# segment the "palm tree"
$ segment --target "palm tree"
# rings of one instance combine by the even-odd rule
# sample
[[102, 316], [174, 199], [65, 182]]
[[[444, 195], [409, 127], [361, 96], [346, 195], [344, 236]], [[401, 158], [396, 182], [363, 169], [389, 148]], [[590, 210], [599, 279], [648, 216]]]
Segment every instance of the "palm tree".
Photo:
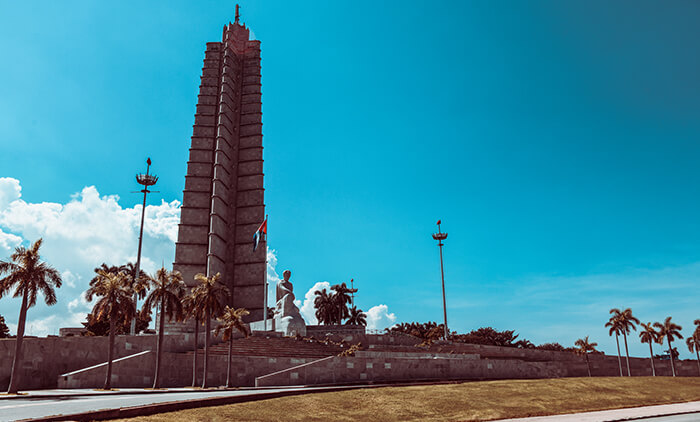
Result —
[[649, 343], [650, 353], [650, 359], [652, 371], [652, 375], [656, 377], [655, 371], [653, 351], [652, 347], [652, 343], [658, 342], [658, 333], [652, 326], [651, 322], [647, 323], [641, 323], [643, 330], [639, 334], [642, 343]]
[[348, 325], [354, 325], [367, 326], [366, 315], [362, 310], [354, 306], [349, 310], [349, 318], [345, 324]]
[[334, 320], [334, 310], [333, 295], [329, 295], [326, 289], [319, 290], [315, 290], [314, 307], [316, 308], [315, 315], [318, 320], [319, 324], [333, 324]]
[[50, 306], [57, 302], [54, 286], [59, 289], [63, 281], [58, 271], [40, 260], [39, 250], [43, 242], [41, 238], [28, 247], [18, 246], [10, 257], [10, 261], [0, 261], [0, 274], [9, 273], [0, 280], [0, 299], [14, 287], [15, 289], [13, 297], [22, 297], [15, 344], [15, 349], [9, 386], [7, 394], [17, 394], [19, 382], [19, 371], [22, 360], [22, 347], [27, 311], [36, 304], [37, 294], [39, 290], [44, 296], [45, 303]]
[[575, 344], [578, 348], [575, 352], [580, 355], [584, 355], [586, 359], [587, 368], [588, 372], [588, 376], [591, 377], [591, 372], [589, 360], [588, 355], [590, 352], [594, 352], [596, 351], [595, 347], [599, 344], [589, 342], [589, 338], [587, 335], [584, 339], [580, 339], [576, 340]]
[[334, 306], [334, 324], [341, 324], [342, 320], [349, 317], [349, 313], [348, 304], [350, 304], [352, 299], [351, 294], [357, 292], [357, 289], [348, 288], [345, 282], [330, 287], [336, 293], [332, 294]]
[[695, 351], [697, 359], [699, 372], [700, 370], [700, 355], [698, 351], [700, 350], [700, 330], [696, 330], [692, 336], [687, 337], [686, 342], [688, 348], [691, 353]]
[[199, 291], [195, 294], [201, 295], [201, 305], [204, 313], [205, 329], [205, 347], [204, 372], [202, 388], [207, 388], [207, 377], [209, 352], [210, 332], [211, 319], [219, 316], [223, 312], [224, 304], [230, 293], [228, 288], [218, 281], [221, 276], [219, 272], [213, 276], [205, 276], [202, 272], [195, 275], [194, 279], [200, 283], [194, 288]]
[[183, 308], [181, 300], [184, 295], [185, 287], [182, 277], [179, 271], [173, 271], [169, 272], [163, 267], [157, 271], [155, 277], [146, 276], [145, 280], [149, 283], [152, 289], [145, 301], [143, 305], [144, 310], [159, 307], [160, 311], [159, 326], [156, 353], [156, 363], [153, 387], [154, 389], [159, 388], [161, 360], [162, 356], [162, 347], [164, 332], [164, 321], [167, 316], [170, 322], [174, 319], [181, 320], [183, 316]]
[[198, 349], [198, 342], [199, 328], [203, 318], [204, 308], [202, 304], [202, 296], [199, 290], [192, 288], [188, 294], [182, 300], [184, 312], [185, 312], [187, 316], [194, 319], [194, 343], [193, 366], [193, 377], [192, 386], [193, 388], [197, 386], [197, 371]]
[[640, 323], [638, 319], [632, 315], [632, 311], [629, 307], [623, 311], [615, 308], [610, 310], [610, 313], [617, 317], [621, 333], [623, 334], [624, 341], [626, 354], [626, 361], [628, 376], [631, 376], [629, 360], [629, 354], [628, 349], [627, 336], [630, 332], [630, 330], [636, 330], [636, 325]]
[[95, 275], [89, 284], [91, 286], [95, 284], [99, 278], [98, 272], [101, 271], [109, 272], [113, 273], [124, 272], [130, 286], [138, 294], [138, 298], [142, 299], [146, 297], [148, 284], [147, 275], [143, 270], [139, 270], [139, 277], [134, 280], [135, 268], [135, 264], [130, 262], [126, 264], [118, 266], [109, 266], [105, 263], [102, 264], [94, 269]]
[[671, 364], [672, 374], [674, 377], [676, 376], [675, 369], [673, 352], [671, 344], [674, 338], [674, 337], [680, 339], [684, 337], [679, 333], [682, 327], [676, 324], [671, 321], [672, 317], [667, 317], [663, 323], [656, 322], [654, 325], [658, 330], [658, 340], [659, 344], [663, 344], [663, 340], [666, 339], [669, 347], [670, 358]]
[[130, 285], [139, 299], [143, 299], [147, 296], [147, 292], [149, 285], [149, 278], [146, 272], [140, 269], [138, 277], [135, 277], [136, 271], [136, 266], [133, 262], [128, 262], [128, 263], [119, 267], [120, 271], [124, 271], [127, 275]]
[[615, 335], [617, 348], [619, 372], [621, 377], [623, 376], [621, 360], [621, 355], [619, 341], [619, 334], [621, 330], [620, 326], [619, 321], [616, 315], [612, 315], [610, 319], [605, 325], [605, 327], [609, 327], [609, 335], [612, 336], [613, 332]]
[[219, 332], [223, 332], [223, 341], [229, 341], [226, 385], [227, 389], [231, 387], [231, 367], [233, 343], [233, 338], [234, 330], [240, 332], [247, 338], [249, 334], [248, 329], [243, 320], [244, 316], [249, 315], [249, 311], [243, 308], [234, 309], [226, 305], [222, 315], [218, 319], [221, 324], [216, 328], [215, 335], [219, 336]]
[[105, 318], [109, 321], [110, 325], [109, 333], [108, 366], [104, 385], [102, 389], [109, 390], [111, 386], [111, 381], [115, 328], [119, 324], [126, 324], [136, 315], [136, 308], [133, 299], [133, 291], [129, 284], [128, 275], [123, 272], [113, 273], [99, 270], [96, 282], [88, 288], [85, 295], [88, 302], [91, 302], [94, 296], [99, 296], [101, 297], [95, 304], [91, 313], [99, 320]]

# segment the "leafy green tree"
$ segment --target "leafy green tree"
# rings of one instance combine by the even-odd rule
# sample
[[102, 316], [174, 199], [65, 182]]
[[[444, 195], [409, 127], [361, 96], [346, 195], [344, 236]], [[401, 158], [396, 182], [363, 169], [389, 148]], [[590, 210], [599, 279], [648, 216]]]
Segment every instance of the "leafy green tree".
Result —
[[166, 316], [171, 322], [173, 319], [180, 320], [183, 318], [183, 310], [182, 299], [185, 293], [185, 285], [179, 271], [168, 271], [163, 267], [157, 271], [154, 277], [150, 276], [146, 276], [145, 280], [150, 284], [150, 292], [143, 305], [143, 309], [152, 309], [158, 307], [160, 311], [159, 326], [157, 342], [155, 371], [153, 389], [160, 388], [160, 371], [162, 356], [162, 346], [164, 334], [164, 323]]
[[[618, 317], [617, 315], [613, 315], [605, 325], [606, 328], [609, 328], [609, 335], [611, 336], [615, 334], [616, 343], [617, 347], [618, 363], [620, 376], [622, 377], [623, 373], [621, 359], [621, 354], [619, 340], [619, 335], [621, 331], [621, 328]], [[611, 313], [616, 310], [617, 309], [612, 309]]]
[[643, 330], [639, 334], [641, 342], [649, 344], [650, 354], [650, 359], [652, 371], [652, 375], [656, 377], [655, 371], [653, 350], [652, 347], [652, 343], [658, 342], [658, 333], [652, 326], [651, 322], [647, 323], [641, 323]]
[[[86, 328], [82, 335], [87, 336], [109, 336], [109, 321], [107, 317], [103, 315], [102, 319], [98, 319], [91, 313], [86, 314], [86, 321], [81, 323]], [[152, 319], [151, 316], [150, 310], [144, 309], [139, 312], [138, 311], [135, 317], [136, 321], [136, 333], [140, 333], [147, 329]], [[115, 327], [115, 335], [129, 334], [130, 330], [130, 323], [125, 324], [120, 324]]]
[[208, 368], [211, 319], [216, 318], [221, 315], [224, 309], [224, 305], [230, 293], [229, 289], [220, 282], [220, 273], [208, 277], [201, 273], [197, 273], [194, 278], [199, 284], [195, 288], [197, 291], [196, 295], [201, 295], [199, 303], [203, 310], [205, 326], [205, 348], [204, 371], [202, 388], [207, 388]]
[[590, 364], [588, 355], [592, 352], [596, 352], [595, 348], [598, 344], [593, 342], [591, 343], [588, 336], [584, 337], [586, 338], [576, 340], [575, 345], [577, 348], [576, 353], [580, 355], [584, 355], [586, 360], [588, 375], [589, 377], [593, 376], [591, 374]]
[[570, 352], [574, 351], [574, 349], [569, 347], [569, 348], [565, 347], [560, 344], [556, 342], [551, 342], [553, 343], [546, 343], [536, 346], [535, 348], [539, 350], [560, 351], [565, 351]]
[[0, 314], [0, 339], [4, 338], [8, 338], [10, 337], [9, 330], [8, 325], [7, 327], [4, 317], [3, 318]]
[[10, 261], [0, 261], [0, 275], [8, 274], [0, 280], [0, 298], [6, 295], [15, 287], [13, 298], [22, 297], [18, 322], [16, 341], [8, 394], [16, 394], [19, 386], [19, 371], [22, 360], [22, 348], [27, 311], [36, 304], [37, 296], [39, 292], [43, 293], [45, 303], [50, 306], [55, 304], [57, 300], [54, 287], [59, 289], [63, 281], [58, 271], [41, 260], [39, 250], [43, 242], [41, 238], [28, 247], [18, 246], [10, 256]]
[[229, 342], [228, 347], [227, 375], [226, 382], [226, 387], [231, 388], [231, 369], [234, 332], [237, 331], [244, 335], [247, 339], [249, 335], [248, 328], [243, 321], [243, 317], [250, 314], [245, 308], [233, 309], [227, 305], [218, 320], [221, 324], [216, 328], [215, 335], [219, 336], [219, 333], [223, 333], [222, 339]]
[[99, 269], [97, 279], [93, 285], [89, 287], [86, 293], [86, 300], [90, 303], [95, 296], [101, 297], [93, 307], [92, 313], [98, 319], [107, 318], [110, 324], [109, 335], [108, 364], [105, 381], [103, 389], [109, 390], [111, 385], [114, 345], [114, 338], [118, 324], [127, 324], [136, 315], [136, 308], [133, 299], [133, 290], [130, 285], [127, 275], [123, 272], [114, 273], [100, 270]]
[[455, 335], [452, 337], [454, 341], [472, 344], [476, 344], [491, 345], [505, 347], [516, 347], [524, 345], [526, 343], [518, 343], [525, 340], [518, 340], [519, 335], [513, 330], [498, 331], [490, 327], [483, 327], [462, 335]]
[[667, 317], [663, 323], [658, 322], [654, 323], [654, 327], [658, 330], [658, 340], [659, 344], [663, 344], [664, 339], [667, 341], [669, 349], [672, 373], [674, 377], [676, 376], [673, 352], [672, 342], [675, 338], [682, 339], [683, 337], [679, 331], [683, 328], [676, 324], [671, 321], [672, 317]]
[[[444, 334], [443, 324], [438, 324], [431, 321], [426, 323], [419, 323], [415, 322], [398, 324], [385, 330], [389, 333], [403, 333], [428, 341], [433, 341], [441, 339]], [[457, 338], [455, 341], [459, 341]]]

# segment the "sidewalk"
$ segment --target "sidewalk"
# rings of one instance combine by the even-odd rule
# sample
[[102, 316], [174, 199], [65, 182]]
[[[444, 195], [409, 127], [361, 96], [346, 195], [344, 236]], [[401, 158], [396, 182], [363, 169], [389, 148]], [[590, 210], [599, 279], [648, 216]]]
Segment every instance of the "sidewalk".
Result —
[[571, 414], [533, 417], [505, 419], [492, 422], [595, 422], [606, 422], [632, 420], [644, 418], [657, 417], [693, 413], [698, 413], [697, 420], [700, 421], [700, 401], [691, 402], [630, 408], [587, 412]]
[[[179, 393], [190, 393], [203, 392], [226, 391], [261, 390], [266, 390], [268, 387], [261, 387], [257, 388], [249, 387], [243, 387], [227, 389], [222, 387], [214, 387], [205, 389], [186, 387], [184, 388], [164, 388], [155, 390], [143, 388], [119, 388], [108, 391], [96, 389], [55, 389], [37, 390], [21, 391], [16, 395], [9, 395], [5, 393], [0, 393], [0, 400], [50, 398], [54, 398], [97, 396], [148, 394]], [[279, 389], [286, 387], [273, 387]]]

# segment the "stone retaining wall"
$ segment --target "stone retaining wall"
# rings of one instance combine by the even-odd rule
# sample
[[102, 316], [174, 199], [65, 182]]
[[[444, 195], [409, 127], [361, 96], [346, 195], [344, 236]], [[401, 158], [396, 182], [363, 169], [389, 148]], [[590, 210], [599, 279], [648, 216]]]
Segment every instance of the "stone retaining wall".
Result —
[[568, 372], [565, 366], [557, 362], [527, 362], [503, 360], [498, 361], [480, 360], [478, 356], [460, 355], [428, 357], [420, 354], [415, 356], [393, 356], [389, 353], [378, 355], [365, 354], [352, 357], [337, 357], [321, 360], [316, 363], [297, 367], [256, 379], [256, 386], [271, 386], [360, 383], [373, 382], [393, 382], [427, 380], [448, 380], [526, 378], [552, 378], [566, 376]]
[[[20, 373], [19, 390], [56, 388], [58, 375], [105, 362], [107, 359], [108, 337], [49, 337], [47, 338], [25, 338], [23, 342], [23, 358]], [[121, 335], [116, 336], [114, 354], [115, 359], [146, 350], [155, 350], [157, 338], [155, 335], [141, 335], [133, 336]], [[9, 384], [15, 348], [15, 339], [0, 339], [0, 391], [6, 390]], [[182, 352], [192, 350], [194, 345], [194, 334], [179, 334], [177, 335], [166, 335], [164, 339], [164, 350], [174, 352]], [[204, 334], [200, 333], [199, 343], [201, 348], [204, 342]], [[212, 343], [219, 343], [215, 338]]]
[[[234, 356], [232, 360], [232, 385], [237, 386], [254, 386], [256, 377], [316, 360], [306, 358]], [[122, 388], [139, 388], [152, 386], [155, 366], [155, 352], [150, 352], [145, 354], [133, 355], [128, 358], [113, 362], [112, 386]], [[190, 386], [192, 382], [192, 355], [181, 353], [163, 353], [161, 387], [177, 387]], [[106, 364], [59, 376], [58, 388], [92, 388], [101, 387], [104, 383], [106, 372]], [[210, 355], [209, 359], [208, 382], [210, 386], [218, 386], [225, 385], [227, 366], [227, 356], [219, 355]], [[198, 385], [201, 385], [202, 377], [204, 356], [201, 352], [198, 358]]]

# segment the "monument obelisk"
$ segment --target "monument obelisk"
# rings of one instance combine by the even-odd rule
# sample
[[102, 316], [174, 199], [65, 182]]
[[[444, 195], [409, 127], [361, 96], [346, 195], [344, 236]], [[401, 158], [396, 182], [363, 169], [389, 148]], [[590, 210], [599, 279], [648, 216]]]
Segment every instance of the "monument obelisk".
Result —
[[[186, 285], [193, 286], [195, 273], [210, 275], [221, 273], [223, 282], [231, 290], [230, 307], [244, 307], [250, 311], [249, 321], [263, 319], [264, 284], [266, 260], [266, 245], [253, 251], [253, 235], [265, 216], [263, 179], [260, 41], [250, 39], [249, 29], [239, 22], [237, 6], [235, 22], [224, 26], [222, 41], [207, 43], [187, 168], [175, 258], [173, 269], [181, 272]], [[177, 324], [168, 324], [173, 332]]]

